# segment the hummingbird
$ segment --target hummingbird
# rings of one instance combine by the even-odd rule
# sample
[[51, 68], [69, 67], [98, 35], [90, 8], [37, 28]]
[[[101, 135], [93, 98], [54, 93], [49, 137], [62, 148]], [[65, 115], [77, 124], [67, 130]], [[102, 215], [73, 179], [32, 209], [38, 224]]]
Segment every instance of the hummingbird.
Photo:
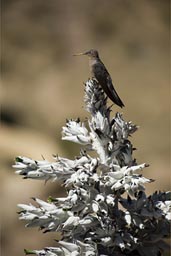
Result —
[[101, 60], [99, 56], [98, 50], [92, 49], [88, 51], [87, 51], [84, 53], [83, 53], [74, 54], [74, 56], [85, 55], [89, 57], [89, 64], [92, 75], [98, 82], [99, 83], [106, 94], [115, 104], [122, 108], [124, 105], [122, 101], [118, 95], [113, 85], [111, 77], [105, 66]]

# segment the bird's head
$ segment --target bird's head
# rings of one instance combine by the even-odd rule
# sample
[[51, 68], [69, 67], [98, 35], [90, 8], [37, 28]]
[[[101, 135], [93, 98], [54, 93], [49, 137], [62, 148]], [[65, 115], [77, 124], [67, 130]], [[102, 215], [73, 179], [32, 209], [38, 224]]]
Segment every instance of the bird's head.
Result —
[[99, 55], [97, 50], [93, 49], [90, 50], [83, 53], [74, 54], [74, 56], [86, 55], [91, 58], [99, 58]]

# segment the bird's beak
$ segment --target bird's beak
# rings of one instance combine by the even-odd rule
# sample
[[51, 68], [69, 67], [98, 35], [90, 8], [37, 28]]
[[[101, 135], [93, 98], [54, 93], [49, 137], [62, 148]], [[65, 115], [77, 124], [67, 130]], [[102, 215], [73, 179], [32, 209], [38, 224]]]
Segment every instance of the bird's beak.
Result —
[[86, 53], [81, 53], [73, 54], [73, 56], [77, 56], [86, 55], [88, 53], [84, 52]]

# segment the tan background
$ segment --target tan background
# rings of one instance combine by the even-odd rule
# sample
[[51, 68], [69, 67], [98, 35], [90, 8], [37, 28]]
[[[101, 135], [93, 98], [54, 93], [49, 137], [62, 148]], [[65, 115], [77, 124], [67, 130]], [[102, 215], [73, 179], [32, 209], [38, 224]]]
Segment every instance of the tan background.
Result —
[[[11, 166], [14, 162], [15, 156], [22, 155], [38, 159], [43, 155], [47, 160], [52, 160], [51, 155], [57, 153], [62, 156], [72, 158], [79, 154], [79, 147], [69, 143], [61, 141], [61, 128], [65, 123], [65, 119], [79, 117], [83, 120], [89, 115], [84, 111], [83, 102], [83, 83], [90, 77], [87, 57], [72, 57], [73, 53], [84, 51], [94, 48], [98, 49], [103, 60], [111, 74], [118, 93], [126, 106], [122, 111], [126, 119], [140, 125], [140, 130], [130, 139], [138, 150], [134, 153], [138, 163], [148, 162], [151, 166], [142, 173], [147, 177], [155, 179], [155, 183], [148, 185], [148, 193], [158, 190], [168, 190], [170, 179], [170, 157], [169, 153], [170, 129], [169, 125], [170, 111], [169, 66], [169, 0], [123, 0], [67, 0], [3, 0], [2, 5], [2, 31], [1, 35], [2, 49], [2, 81], [1, 100], [2, 104], [1, 117], [0, 149], [1, 173], [1, 235], [2, 255], [24, 255], [23, 248], [34, 249], [40, 249], [44, 246], [54, 245], [55, 234], [48, 234], [44, 235], [36, 229], [24, 229], [24, 222], [18, 221], [16, 203], [30, 203], [32, 195], [45, 200], [49, 195], [58, 196], [62, 193], [58, 183], [48, 183], [45, 187], [42, 181], [23, 180], [15, 174]], [[113, 112], [121, 111], [117, 106], [113, 106]]]

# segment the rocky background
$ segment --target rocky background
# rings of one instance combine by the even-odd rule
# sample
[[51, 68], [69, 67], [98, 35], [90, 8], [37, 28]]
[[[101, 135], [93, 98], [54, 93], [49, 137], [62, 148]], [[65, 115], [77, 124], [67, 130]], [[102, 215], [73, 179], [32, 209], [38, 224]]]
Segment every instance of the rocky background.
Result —
[[169, 7], [170, 0], [143, 0], [139, 1], [131, 0], [88, 0], [84, 1], [76, 0], [2, 0], [1, 62], [2, 81], [1, 92], [1, 124], [0, 143], [1, 181], [0, 191], [1, 199], [1, 235], [2, 255], [24, 255], [23, 248], [34, 249], [40, 249], [45, 246], [54, 246], [55, 234], [43, 234], [35, 229], [24, 229], [24, 223], [18, 220], [16, 203], [26, 203], [31, 202], [30, 198], [35, 196], [45, 200], [49, 195], [56, 196], [64, 195], [59, 183], [46, 183], [30, 180], [22, 180], [19, 176], [15, 175], [12, 166], [15, 156], [21, 155], [41, 160], [42, 156], [48, 160], [52, 160], [52, 153], [71, 158], [79, 154], [79, 147], [67, 142], [61, 141], [61, 129], [65, 122], [66, 118], [75, 118], [80, 117], [83, 121], [88, 114], [84, 109], [83, 97], [84, 93], [84, 83], [90, 76], [88, 65], [88, 60], [85, 56], [73, 58], [72, 54], [94, 48], [99, 50], [102, 59], [111, 74], [117, 91], [126, 106], [122, 111], [115, 104], [113, 108], [114, 114], [117, 110], [123, 112], [124, 118], [132, 121], [141, 127], [131, 140], [138, 150], [134, 154], [139, 163], [145, 162], [151, 164], [144, 176], [155, 179], [154, 183], [148, 185], [148, 193], [157, 190], [169, 190], [170, 174], [170, 152], [169, 143], [170, 133], [169, 56]]

